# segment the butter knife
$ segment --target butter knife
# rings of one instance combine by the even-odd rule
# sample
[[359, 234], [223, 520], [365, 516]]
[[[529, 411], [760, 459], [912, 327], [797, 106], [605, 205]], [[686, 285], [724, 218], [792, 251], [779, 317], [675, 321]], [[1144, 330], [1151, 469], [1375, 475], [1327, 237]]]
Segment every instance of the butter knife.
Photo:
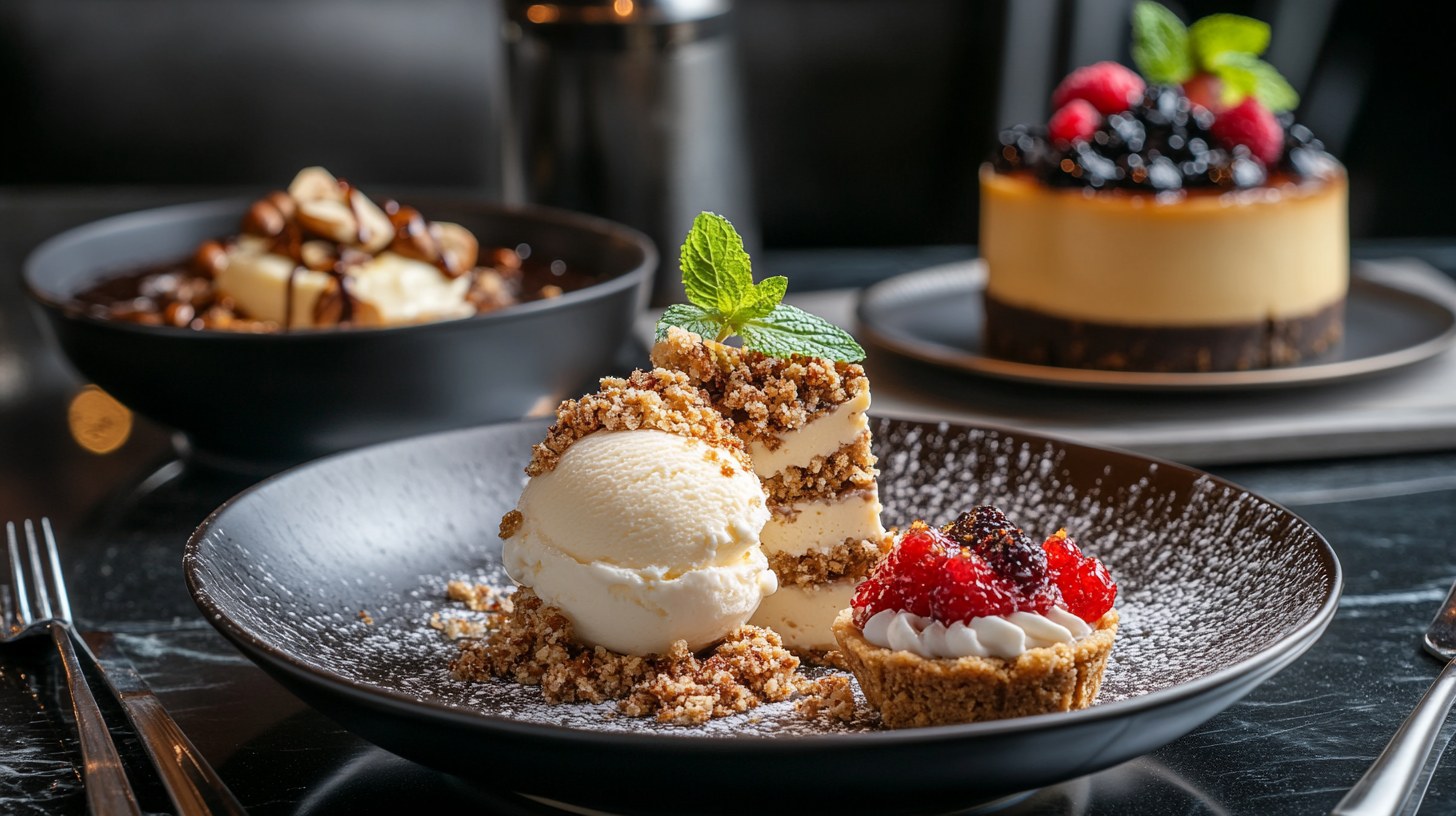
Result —
[[1424, 795], [1426, 786], [1420, 782], [1436, 741], [1456, 697], [1456, 584], [1453, 584], [1442, 607], [1428, 629], [1422, 643], [1426, 651], [1447, 665], [1374, 763], [1331, 812], [1331, 816], [1391, 816], [1414, 813]]
[[246, 812], [206, 760], [176, 724], [115, 642], [111, 632], [85, 633], [83, 639], [93, 660], [100, 669], [112, 691], [123, 706], [129, 720], [157, 770], [179, 816], [246, 816]]

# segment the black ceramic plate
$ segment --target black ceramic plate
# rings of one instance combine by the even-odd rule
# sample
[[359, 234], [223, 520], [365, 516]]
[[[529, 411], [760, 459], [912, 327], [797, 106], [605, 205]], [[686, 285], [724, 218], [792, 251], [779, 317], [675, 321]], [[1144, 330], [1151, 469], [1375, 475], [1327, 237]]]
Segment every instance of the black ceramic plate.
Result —
[[888, 349], [916, 359], [985, 376], [1039, 384], [1101, 389], [1161, 391], [1256, 389], [1325, 384], [1385, 372], [1426, 360], [1456, 345], [1456, 314], [1449, 305], [1420, 294], [1353, 276], [1347, 300], [1345, 339], [1335, 351], [1296, 366], [1248, 371], [1204, 372], [1139, 372], [1078, 369], [1020, 363], [986, 356], [982, 350], [984, 269], [977, 262], [947, 265], [899, 275], [867, 289], [861, 294], [856, 315], [865, 338]]
[[523, 422], [420, 437], [327, 458], [266, 481], [219, 508], [193, 535], [185, 552], [188, 585], [207, 618], [251, 658], [310, 704], [352, 731], [402, 756], [488, 786], [606, 809], [682, 811], [816, 809], [832, 806], [928, 811], [957, 807], [1083, 775], [1152, 750], [1188, 732], [1297, 658], [1318, 638], [1335, 613], [1341, 580], [1336, 556], [1319, 534], [1291, 513], [1224, 481], [1181, 466], [1011, 431], [880, 419], [874, 424], [886, 523], [943, 522], [976, 503], [995, 503], [1036, 536], [1063, 526], [1106, 564], [1121, 585], [1122, 626], [1098, 703], [1089, 710], [959, 726], [883, 732], [867, 711], [849, 725], [803, 720], [784, 702], [692, 729], [611, 715], [612, 704], [544, 706], [538, 689], [506, 683], [464, 684], [445, 668], [455, 649], [425, 623], [442, 604], [445, 581], [457, 577], [500, 583], [498, 522], [518, 498], [531, 445], [543, 437], [545, 422]]

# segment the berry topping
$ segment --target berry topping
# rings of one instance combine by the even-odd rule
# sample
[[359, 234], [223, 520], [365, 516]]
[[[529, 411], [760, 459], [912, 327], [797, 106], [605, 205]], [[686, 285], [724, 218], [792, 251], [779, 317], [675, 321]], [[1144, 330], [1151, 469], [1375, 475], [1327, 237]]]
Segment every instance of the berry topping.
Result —
[[[1117, 589], [1097, 560], [1083, 557], [1075, 545], [1061, 533], [1039, 547], [994, 507], [980, 505], [939, 531], [917, 520], [856, 591], [852, 603], [854, 623], [862, 628], [872, 615], [885, 610], [904, 611], [948, 624], [982, 617], [1003, 616], [1019, 611], [1044, 614], [1058, 605], [1089, 621], [1097, 620], [1111, 605]], [[1075, 606], [1063, 597], [1064, 587], [1076, 594]]]
[[1069, 612], [1090, 623], [1100, 619], [1113, 605], [1118, 588], [1105, 568], [1097, 559], [1085, 556], [1072, 539], [1066, 536], [1065, 530], [1060, 530], [1043, 544], [1047, 559], [1047, 568], [1061, 592], [1062, 604]]
[[1022, 606], [1014, 585], [998, 576], [987, 561], [978, 555], [964, 550], [957, 550], [946, 559], [940, 583], [935, 587], [932, 596], [932, 618], [946, 624], [956, 621], [968, 622], [977, 617], [1002, 616], [1010, 614]]
[[1067, 143], [1091, 139], [1102, 122], [1102, 116], [1092, 104], [1082, 99], [1073, 99], [1054, 113], [1048, 123], [1048, 135], [1054, 142]]
[[1198, 73], [1182, 84], [1183, 92], [1192, 104], [1200, 106], [1216, 114], [1225, 108], [1221, 102], [1223, 90], [1222, 81], [1217, 77], [1208, 73]]
[[1211, 128], [1212, 133], [1229, 148], [1239, 145], [1246, 146], [1252, 155], [1266, 165], [1277, 163], [1283, 153], [1285, 134], [1277, 118], [1254, 97], [1249, 95], [1241, 104], [1217, 114]]
[[941, 529], [956, 545], [980, 554], [1000, 576], [1018, 584], [1038, 581], [1044, 576], [1046, 568], [1046, 555], [1023, 531], [1015, 527], [998, 508], [982, 505], [962, 514], [952, 523]]
[[1074, 70], [1058, 86], [1054, 92], [1052, 102], [1054, 107], [1061, 109], [1073, 100], [1086, 100], [1101, 114], [1108, 115], [1128, 110], [1132, 100], [1143, 94], [1146, 84], [1142, 78], [1129, 69], [1115, 62], [1100, 62]]
[[945, 535], [921, 522], [915, 522], [892, 551], [878, 563], [870, 576], [857, 587], [852, 603], [855, 624], [862, 627], [871, 615], [886, 609], [909, 612], [924, 617], [931, 617], [934, 591], [941, 581], [941, 573], [953, 544]]

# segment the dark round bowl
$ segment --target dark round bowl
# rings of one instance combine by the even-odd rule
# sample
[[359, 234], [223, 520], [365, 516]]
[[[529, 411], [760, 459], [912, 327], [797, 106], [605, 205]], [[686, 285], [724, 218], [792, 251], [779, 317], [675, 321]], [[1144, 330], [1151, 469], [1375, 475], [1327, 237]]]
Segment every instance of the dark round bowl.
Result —
[[234, 233], [249, 201], [217, 201], [155, 209], [106, 219], [62, 233], [39, 246], [24, 263], [24, 280], [69, 360], [85, 376], [138, 413], [186, 432], [195, 447], [213, 454], [251, 461], [296, 461], [367, 444], [421, 433], [518, 418], [551, 406], [609, 368], [646, 296], [658, 253], [641, 232], [599, 218], [544, 208], [512, 208], [481, 201], [413, 196], [409, 201], [433, 219], [458, 222], [473, 231], [483, 246], [530, 244], [535, 252], [601, 276], [602, 282], [557, 298], [513, 306], [467, 319], [388, 328], [249, 334], [150, 326], [91, 317], [71, 307], [71, 297], [102, 277], [189, 256], [200, 240]]

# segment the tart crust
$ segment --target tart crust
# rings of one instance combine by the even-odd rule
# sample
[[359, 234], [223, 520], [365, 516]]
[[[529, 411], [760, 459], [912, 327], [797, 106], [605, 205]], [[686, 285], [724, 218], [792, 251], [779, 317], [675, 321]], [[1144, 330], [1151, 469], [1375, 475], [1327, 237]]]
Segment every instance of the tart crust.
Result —
[[907, 651], [888, 650], [868, 642], [852, 621], [852, 609], [842, 611], [832, 627], [845, 664], [855, 676], [869, 704], [879, 710], [883, 724], [891, 729], [967, 723], [1087, 708], [1096, 698], [1118, 626], [1119, 614], [1114, 608], [1097, 621], [1091, 634], [1072, 643], [1031, 649], [1012, 660], [976, 657], [928, 659]]

